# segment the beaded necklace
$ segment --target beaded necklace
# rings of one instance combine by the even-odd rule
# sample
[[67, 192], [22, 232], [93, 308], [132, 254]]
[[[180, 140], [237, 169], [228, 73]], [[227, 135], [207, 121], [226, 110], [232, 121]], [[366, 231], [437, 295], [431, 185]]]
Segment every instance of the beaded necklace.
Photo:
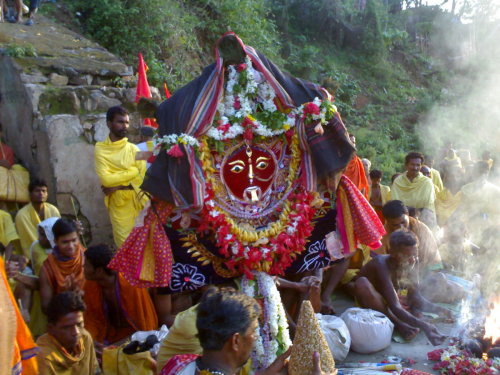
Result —
[[226, 373], [218, 370], [209, 369], [207, 368], [203, 369], [199, 368], [201, 367], [201, 358], [197, 358], [199, 359], [196, 359], [196, 370], [198, 371], [199, 375], [226, 375]]

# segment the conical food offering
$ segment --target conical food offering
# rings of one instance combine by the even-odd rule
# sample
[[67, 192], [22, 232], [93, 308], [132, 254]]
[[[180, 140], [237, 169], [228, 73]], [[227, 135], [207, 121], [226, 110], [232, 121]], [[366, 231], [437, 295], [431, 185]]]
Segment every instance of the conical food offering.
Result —
[[321, 359], [321, 368], [324, 373], [333, 375], [337, 374], [334, 360], [326, 340], [315, 315], [310, 301], [304, 300], [302, 304], [297, 324], [297, 328], [289, 364], [289, 375], [308, 375], [313, 373], [313, 352], [319, 352]]

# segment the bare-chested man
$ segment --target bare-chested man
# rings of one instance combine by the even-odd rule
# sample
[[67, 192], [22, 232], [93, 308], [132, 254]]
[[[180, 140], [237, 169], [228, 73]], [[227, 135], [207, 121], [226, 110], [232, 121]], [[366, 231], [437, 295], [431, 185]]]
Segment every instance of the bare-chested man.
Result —
[[451, 312], [426, 300], [419, 292], [417, 265], [418, 261], [418, 239], [412, 232], [405, 230], [398, 230], [390, 235], [390, 250], [388, 255], [377, 256], [362, 268], [356, 278], [347, 286], [362, 307], [377, 310], [387, 315], [405, 339], [410, 340], [422, 330], [426, 335], [433, 345], [439, 345], [445, 340], [445, 336], [440, 333], [435, 326], [422, 320], [419, 316], [421, 311], [433, 312], [451, 319]]

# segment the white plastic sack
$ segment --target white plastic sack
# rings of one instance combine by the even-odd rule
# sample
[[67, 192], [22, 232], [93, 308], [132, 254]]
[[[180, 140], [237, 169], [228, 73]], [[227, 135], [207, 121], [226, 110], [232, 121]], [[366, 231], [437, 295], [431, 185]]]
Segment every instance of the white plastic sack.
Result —
[[152, 349], [150, 349], [151, 354], [155, 357], [157, 356], [162, 342], [168, 334], [169, 330], [166, 325], [162, 325], [161, 330], [145, 331], [137, 331], [131, 335], [131, 341], [138, 341], [142, 343], [151, 335], [155, 335], [158, 339], [158, 343], [154, 345]]
[[356, 352], [364, 354], [373, 353], [384, 349], [390, 345], [394, 328], [394, 324], [382, 313], [370, 309], [354, 308], [350, 308], [343, 313], [341, 317], [346, 324], [351, 336], [351, 349]]
[[323, 315], [318, 313], [316, 316], [323, 332], [331, 352], [336, 361], [343, 361], [349, 353], [351, 343], [351, 339], [349, 331], [345, 323], [341, 318], [331, 315]]

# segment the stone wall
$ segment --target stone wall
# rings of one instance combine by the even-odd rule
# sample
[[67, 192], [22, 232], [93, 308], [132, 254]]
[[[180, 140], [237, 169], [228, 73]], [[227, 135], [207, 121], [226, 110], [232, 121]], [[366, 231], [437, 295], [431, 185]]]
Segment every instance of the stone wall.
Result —
[[[137, 134], [142, 120], [135, 110], [135, 88], [112, 87], [117, 83], [130, 85], [134, 78], [131, 69], [125, 66], [115, 57], [114, 72], [108, 65], [106, 69], [101, 69], [93, 62], [90, 69], [85, 68], [85, 64], [81, 62], [77, 70], [63, 62], [50, 65], [45, 61], [37, 67], [35, 60], [13, 58], [0, 52], [0, 121], [3, 125], [5, 142], [13, 148], [17, 158], [30, 171], [31, 175], [42, 177], [48, 182], [50, 191], [49, 200], [58, 206], [63, 215], [74, 216], [76, 210], [78, 218], [90, 229], [86, 241], [112, 243], [112, 232], [99, 182], [94, 170], [94, 146], [96, 142], [104, 140], [108, 134], [105, 117], [105, 112], [110, 106], [123, 105], [131, 111], [130, 141], [137, 141]], [[160, 99], [158, 90], [151, 88], [156, 99]]]

